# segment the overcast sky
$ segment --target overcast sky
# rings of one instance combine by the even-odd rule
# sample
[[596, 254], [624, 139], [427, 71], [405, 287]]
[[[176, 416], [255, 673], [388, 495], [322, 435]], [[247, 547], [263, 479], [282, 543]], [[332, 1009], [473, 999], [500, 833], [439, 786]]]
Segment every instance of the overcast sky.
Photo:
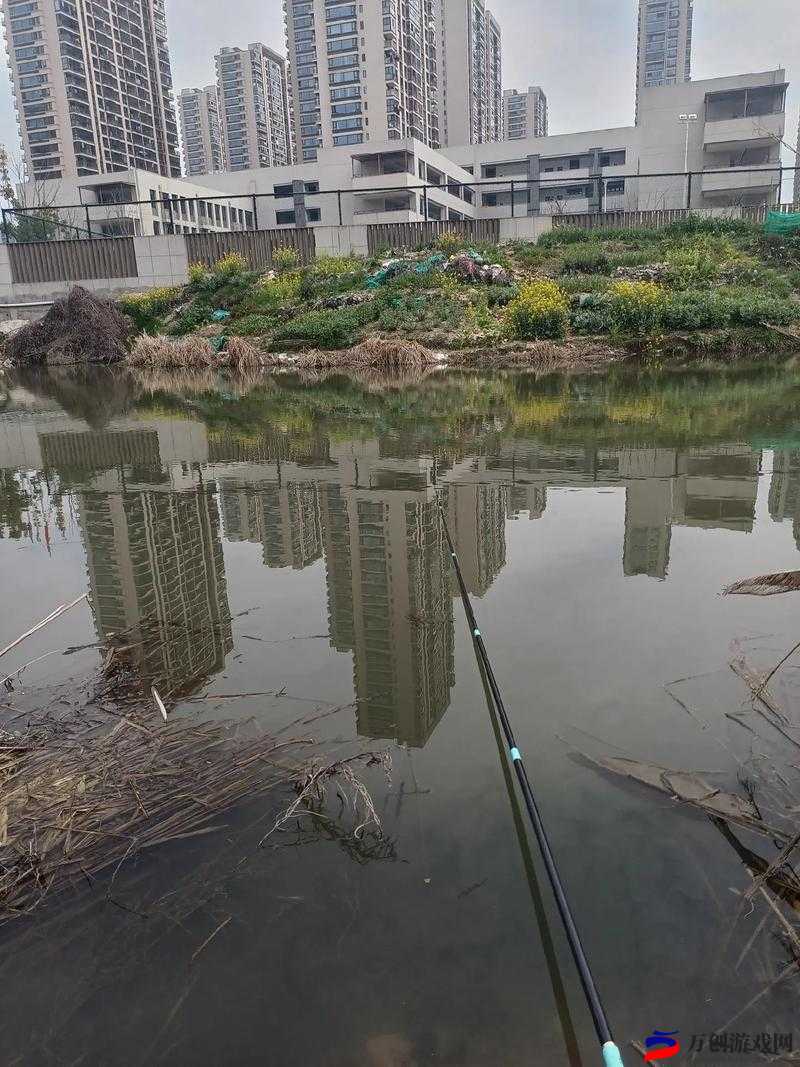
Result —
[[[493, 0], [489, 3], [503, 29], [504, 86], [521, 88], [540, 83], [549, 97], [551, 134], [625, 125], [633, 123], [636, 46], [636, 0]], [[796, 0], [695, 0], [693, 78], [703, 78], [785, 67], [791, 85], [786, 139], [796, 144], [800, 101], [800, 20]], [[175, 89], [213, 82], [213, 54], [219, 47], [261, 41], [283, 51], [284, 44], [281, 0], [166, 0]], [[0, 87], [0, 139], [15, 155], [20, 152], [5, 66]]]

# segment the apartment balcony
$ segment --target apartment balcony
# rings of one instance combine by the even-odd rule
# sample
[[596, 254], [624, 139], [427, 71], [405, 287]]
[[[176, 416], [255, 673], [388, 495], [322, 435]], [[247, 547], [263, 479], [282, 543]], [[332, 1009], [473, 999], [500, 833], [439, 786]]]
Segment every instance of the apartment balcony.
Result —
[[744, 147], [765, 147], [775, 143], [783, 136], [785, 128], [785, 112], [780, 112], [748, 117], [739, 117], [714, 121], [706, 121], [704, 129], [704, 142], [706, 149], [721, 150], [733, 150]]
[[767, 193], [772, 190], [779, 188], [781, 179], [780, 162], [756, 165], [747, 165], [742, 168], [733, 166], [720, 173], [718, 167], [710, 168], [711, 172], [704, 173], [702, 179], [702, 190], [704, 194], [737, 193]]

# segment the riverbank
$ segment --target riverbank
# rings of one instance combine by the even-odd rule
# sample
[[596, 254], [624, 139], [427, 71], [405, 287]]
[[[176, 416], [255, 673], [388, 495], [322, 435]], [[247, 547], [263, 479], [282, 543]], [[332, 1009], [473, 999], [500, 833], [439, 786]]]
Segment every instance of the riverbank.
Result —
[[[626, 361], [649, 360], [687, 362], [787, 355], [800, 350], [800, 235], [770, 236], [749, 222], [692, 218], [660, 229], [584, 230], [557, 227], [534, 244], [521, 242], [504, 247], [469, 244], [447, 233], [429, 248], [413, 253], [386, 253], [371, 260], [329, 256], [302, 267], [293, 248], [277, 249], [271, 271], [253, 271], [239, 255], [229, 255], [213, 264], [193, 264], [188, 285], [125, 295], [108, 311], [117, 337], [120, 333], [117, 312], [122, 311], [130, 333], [119, 339], [114, 355], [133, 366], [164, 369], [226, 367], [246, 372], [264, 368], [355, 368], [416, 370], [423, 366], [556, 369], [603, 367]], [[6, 345], [6, 355], [17, 363], [38, 361], [23, 332]], [[96, 361], [112, 361], [106, 344]]]

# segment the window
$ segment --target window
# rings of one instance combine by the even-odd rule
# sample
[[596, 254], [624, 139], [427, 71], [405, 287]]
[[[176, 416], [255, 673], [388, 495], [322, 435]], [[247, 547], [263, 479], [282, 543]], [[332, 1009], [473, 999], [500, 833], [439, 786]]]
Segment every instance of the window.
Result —
[[352, 117], [354, 118], [341, 119], [332, 121], [332, 128], [334, 132], [348, 130], [361, 129], [363, 121], [361, 117]]
[[348, 71], [334, 72], [329, 75], [330, 85], [356, 82], [360, 81], [360, 73], [357, 69], [352, 71]]
[[290, 211], [286, 210], [276, 212], [276, 225], [291, 225], [295, 224], [296, 218], [294, 209]]
[[346, 115], [361, 114], [362, 108], [361, 101], [356, 102], [332, 104], [331, 113], [333, 117], [337, 117]]
[[328, 53], [344, 52], [357, 50], [358, 44], [357, 38], [345, 38], [347, 39], [336, 40], [336, 39], [328, 41], [327, 49]]
[[494, 207], [498, 206], [498, 193], [485, 193], [482, 197], [482, 205], [488, 207]]
[[625, 179], [616, 179], [607, 183], [606, 190], [607, 195], [617, 195], [624, 194], [625, 190]]

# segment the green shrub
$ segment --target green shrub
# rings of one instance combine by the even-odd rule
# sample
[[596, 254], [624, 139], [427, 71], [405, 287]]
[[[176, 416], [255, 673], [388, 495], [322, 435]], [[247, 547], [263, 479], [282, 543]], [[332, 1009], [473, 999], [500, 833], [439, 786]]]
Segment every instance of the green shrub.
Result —
[[272, 261], [273, 265], [278, 272], [294, 271], [299, 265], [299, 256], [297, 252], [293, 247], [283, 246], [273, 250], [272, 255]]
[[171, 307], [181, 296], [183, 291], [181, 287], [159, 287], [143, 292], [123, 295], [119, 301], [122, 311], [128, 315], [139, 330], [150, 330], [158, 325], [158, 317]]
[[514, 285], [493, 285], [480, 290], [486, 301], [487, 307], [505, 307], [519, 295], [519, 288]]
[[376, 310], [370, 303], [354, 307], [308, 312], [287, 323], [276, 332], [274, 340], [279, 341], [304, 341], [316, 347], [325, 348], [339, 348], [346, 347], [354, 343], [361, 328], [375, 317]]
[[172, 335], [182, 336], [192, 332], [200, 326], [208, 322], [213, 309], [207, 304], [203, 302], [198, 302], [190, 305], [179, 317], [168, 332]]
[[271, 333], [277, 324], [276, 317], [262, 314], [249, 314], [233, 322], [228, 329], [229, 334], [240, 336], [263, 336]]
[[588, 242], [591, 238], [590, 231], [575, 227], [567, 227], [555, 226], [551, 231], [540, 236], [537, 243], [537, 248], [549, 249], [558, 248], [565, 245]]
[[609, 266], [612, 271], [621, 268], [634, 268], [642, 266], [648, 266], [663, 259], [663, 251], [659, 246], [651, 247], [619, 253], [609, 255]]
[[730, 320], [730, 309], [727, 301], [716, 293], [695, 291], [674, 293], [670, 295], [664, 306], [662, 323], [665, 329], [672, 331], [697, 330], [726, 327]]
[[760, 229], [756, 224], [739, 219], [709, 218], [690, 213], [685, 219], [671, 223], [662, 229], [666, 239], [698, 234], [716, 236], [747, 238], [755, 239]]
[[551, 256], [551, 248], [540, 241], [538, 244], [520, 241], [510, 243], [508, 248], [515, 261], [521, 266], [534, 268], [539, 266], [543, 261]]
[[189, 265], [187, 272], [189, 285], [196, 288], [202, 285], [206, 279], [208, 271], [203, 263], [194, 263]]
[[608, 291], [612, 284], [612, 280], [606, 275], [590, 275], [576, 274], [559, 278], [559, 283], [562, 289], [569, 295], [589, 293], [602, 293]]
[[541, 338], [560, 339], [565, 337], [569, 312], [568, 298], [562, 289], [550, 279], [542, 278], [523, 285], [516, 299], [507, 306], [504, 316], [504, 323], [507, 334], [511, 337], [524, 340]]
[[608, 274], [610, 267], [608, 255], [603, 248], [592, 244], [585, 244], [567, 248], [563, 254], [561, 264], [561, 274]]
[[719, 260], [713, 257], [708, 249], [690, 246], [686, 247], [676, 246], [667, 250], [665, 258], [667, 265], [666, 280], [670, 288], [683, 291], [711, 283], [719, 275]]
[[438, 236], [434, 242], [434, 247], [439, 251], [447, 255], [451, 255], [465, 247], [465, 241], [462, 235], [453, 232], [445, 231]]
[[664, 292], [661, 287], [651, 282], [634, 282], [620, 281], [612, 285], [610, 292], [610, 310], [613, 327], [618, 332], [644, 335], [655, 332], [661, 324], [664, 301]]
[[316, 276], [322, 278], [336, 278], [356, 274], [364, 275], [365, 267], [364, 259], [354, 256], [329, 256], [323, 255], [316, 259], [311, 269]]
[[780, 265], [791, 268], [800, 268], [800, 232], [789, 236], [777, 235], [762, 235], [759, 240], [758, 251], [762, 258]]
[[790, 272], [787, 279], [792, 289], [796, 291], [800, 292], [800, 269]]
[[584, 307], [573, 312], [570, 319], [571, 325], [575, 332], [583, 334], [598, 334], [610, 332], [613, 324], [610, 307], [607, 305], [589, 308]]
[[249, 269], [245, 260], [239, 253], [228, 253], [219, 259], [214, 266], [214, 273], [218, 278], [227, 280], [243, 274]]
[[730, 313], [730, 324], [740, 326], [756, 326], [765, 321], [775, 325], [790, 325], [800, 320], [800, 303], [792, 300], [782, 299], [762, 290], [755, 291], [738, 293], [734, 292], [723, 293], [722, 298], [727, 302]]

